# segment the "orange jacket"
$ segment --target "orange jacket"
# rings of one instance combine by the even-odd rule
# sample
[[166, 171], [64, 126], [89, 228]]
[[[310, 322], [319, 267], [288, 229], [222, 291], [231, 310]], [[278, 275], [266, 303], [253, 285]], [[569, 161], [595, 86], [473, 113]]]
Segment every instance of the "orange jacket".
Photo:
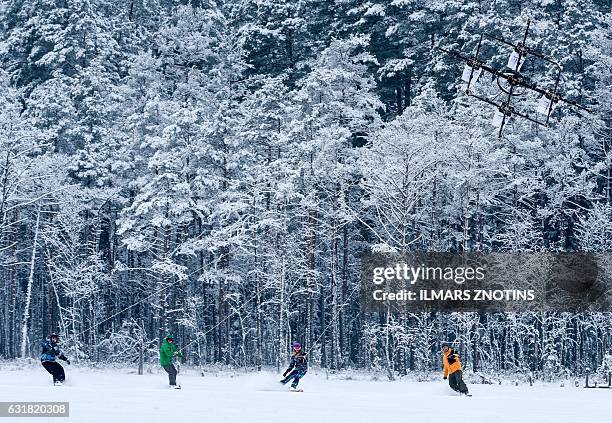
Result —
[[447, 377], [448, 375], [460, 370], [462, 370], [462, 366], [460, 362], [459, 357], [455, 350], [449, 348], [443, 356], [444, 373], [444, 377]]

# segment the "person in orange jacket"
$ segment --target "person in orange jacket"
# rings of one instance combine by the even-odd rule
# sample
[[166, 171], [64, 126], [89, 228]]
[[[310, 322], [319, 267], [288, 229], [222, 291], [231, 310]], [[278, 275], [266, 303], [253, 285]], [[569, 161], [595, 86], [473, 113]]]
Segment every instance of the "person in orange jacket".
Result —
[[457, 352], [451, 348], [447, 344], [443, 344], [442, 349], [443, 354], [444, 376], [445, 381], [448, 377], [450, 388], [461, 394], [470, 395], [467, 387], [462, 378], [462, 367]]

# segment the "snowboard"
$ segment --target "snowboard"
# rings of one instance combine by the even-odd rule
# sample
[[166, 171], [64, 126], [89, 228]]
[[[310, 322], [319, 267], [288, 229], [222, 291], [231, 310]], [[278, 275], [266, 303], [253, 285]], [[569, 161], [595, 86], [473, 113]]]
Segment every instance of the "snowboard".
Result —
[[299, 388], [295, 389], [291, 389], [288, 391], [293, 392], [304, 392], [303, 389]]
[[55, 381], [57, 382], [54, 382], [54, 386], [63, 386], [63, 382], [59, 381]]

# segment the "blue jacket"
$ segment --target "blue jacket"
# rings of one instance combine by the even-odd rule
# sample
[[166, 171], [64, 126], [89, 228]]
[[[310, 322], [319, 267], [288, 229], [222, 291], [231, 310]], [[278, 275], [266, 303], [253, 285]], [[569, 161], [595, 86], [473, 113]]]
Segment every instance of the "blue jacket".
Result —
[[294, 353], [292, 354], [289, 366], [285, 372], [285, 375], [294, 369], [303, 373], [307, 371], [308, 366], [307, 361], [307, 357], [301, 349], [298, 353]]
[[41, 344], [42, 348], [42, 352], [40, 358], [41, 362], [48, 361], [56, 361], [56, 357], [62, 360], [67, 360], [57, 344], [51, 342], [50, 338], [48, 338], [43, 342]]

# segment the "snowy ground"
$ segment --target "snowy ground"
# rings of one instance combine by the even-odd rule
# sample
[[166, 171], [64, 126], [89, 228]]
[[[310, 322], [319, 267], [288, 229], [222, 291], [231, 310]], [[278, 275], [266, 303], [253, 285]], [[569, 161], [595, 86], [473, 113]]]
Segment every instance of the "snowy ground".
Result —
[[0, 369], [0, 401], [70, 401], [70, 418], [0, 418], [2, 422], [55, 422], [66, 421], [82, 423], [171, 422], [181, 423], [200, 422], [303, 422], [363, 423], [388, 422], [464, 422], [577, 423], [610, 421], [612, 389], [588, 389], [555, 385], [520, 386], [502, 385], [470, 385], [473, 398], [459, 397], [451, 392], [444, 381], [428, 382], [349, 380], [326, 379], [324, 374], [309, 373], [302, 382], [305, 393], [292, 393], [278, 388], [275, 375], [267, 373], [236, 376], [199, 376], [195, 372], [178, 375], [183, 390], [169, 390], [165, 373], [138, 375], [118, 370], [94, 371], [67, 367], [67, 384], [60, 387], [52, 387], [50, 376], [41, 368], [28, 368], [21, 370]]

